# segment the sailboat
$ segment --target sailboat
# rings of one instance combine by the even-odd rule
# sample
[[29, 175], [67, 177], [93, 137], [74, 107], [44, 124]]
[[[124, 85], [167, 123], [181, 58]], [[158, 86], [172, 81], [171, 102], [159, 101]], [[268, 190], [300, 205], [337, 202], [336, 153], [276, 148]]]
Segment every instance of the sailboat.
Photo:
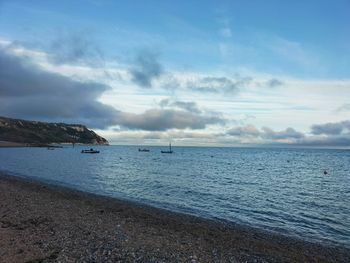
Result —
[[169, 143], [169, 150], [167, 151], [163, 151], [162, 149], [161, 153], [166, 153], [170, 154], [173, 153], [171, 146], [171, 143]]

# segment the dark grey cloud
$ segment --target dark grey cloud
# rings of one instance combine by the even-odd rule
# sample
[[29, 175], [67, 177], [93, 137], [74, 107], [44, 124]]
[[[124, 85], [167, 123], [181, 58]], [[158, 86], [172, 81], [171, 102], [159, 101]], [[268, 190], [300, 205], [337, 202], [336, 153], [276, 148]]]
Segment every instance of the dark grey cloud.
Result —
[[24, 58], [13, 55], [1, 47], [0, 52], [0, 114], [5, 116], [30, 119], [55, 121], [74, 122], [82, 123], [94, 128], [104, 128], [114, 123], [117, 111], [112, 107], [97, 101], [98, 97], [110, 87], [99, 83], [89, 82], [80, 82], [58, 74], [45, 71], [41, 69]]
[[251, 139], [253, 143], [257, 141], [267, 144], [276, 145], [285, 145], [285, 144], [297, 146], [328, 147], [336, 146], [337, 147], [350, 147], [350, 119], [336, 123], [331, 123], [312, 125], [311, 131], [312, 135], [307, 135], [292, 128], [288, 128], [281, 131], [274, 131], [273, 129], [266, 127], [259, 129], [252, 125], [241, 126], [235, 127], [227, 131], [225, 135], [231, 136], [236, 139], [242, 140], [243, 138], [247, 143], [247, 140]]
[[261, 133], [255, 126], [251, 125], [245, 125], [247, 126], [235, 127], [227, 131], [227, 134], [232, 136], [245, 137], [257, 137], [261, 135]]
[[90, 32], [81, 32], [69, 33], [67, 32], [63, 33], [59, 31], [51, 43], [48, 50], [50, 55], [49, 58], [52, 63], [59, 64], [88, 64], [91, 66], [100, 66], [100, 67], [104, 65], [104, 55], [102, 51], [93, 39]]
[[270, 128], [266, 127], [264, 127], [260, 130], [253, 125], [247, 125], [245, 126], [241, 126], [235, 127], [227, 131], [227, 134], [231, 136], [239, 137], [243, 137], [260, 138], [267, 140], [280, 140], [291, 139], [296, 140], [304, 138], [305, 136], [303, 133], [299, 132], [292, 128], [288, 128], [284, 130], [280, 131], [275, 131]]
[[187, 111], [182, 110], [164, 109], [150, 109], [141, 114], [137, 114], [131, 113], [120, 112], [117, 117], [118, 121], [118, 124], [129, 129], [143, 130], [152, 131], [165, 131], [171, 129], [204, 129], [207, 125], [214, 124], [224, 124], [226, 120], [218, 116], [213, 116], [195, 113]]
[[348, 120], [345, 121], [332, 123], [320, 124], [318, 124], [312, 125], [311, 130], [312, 134], [317, 135], [322, 135], [320, 134], [327, 135], [339, 135], [343, 132], [349, 132], [350, 130], [350, 121]]
[[268, 139], [274, 140], [293, 139], [301, 139], [305, 137], [305, 136], [303, 133], [299, 132], [292, 128], [290, 128], [290, 127], [282, 131], [274, 131], [271, 129], [267, 127], [264, 127], [262, 128], [263, 132], [261, 135], [263, 138]]
[[149, 88], [152, 87], [152, 81], [157, 78], [160, 77], [163, 72], [163, 68], [161, 64], [158, 62], [158, 58], [157, 54], [147, 50], [143, 50], [145, 51], [140, 52], [136, 58], [134, 66], [129, 71], [132, 77], [132, 81], [138, 85], [145, 88]]

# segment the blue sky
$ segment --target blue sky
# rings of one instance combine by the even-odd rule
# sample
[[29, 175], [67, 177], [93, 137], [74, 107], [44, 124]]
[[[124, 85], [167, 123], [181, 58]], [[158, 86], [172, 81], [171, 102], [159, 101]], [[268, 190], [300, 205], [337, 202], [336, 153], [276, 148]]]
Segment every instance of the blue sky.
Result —
[[[133, 49], [142, 48], [142, 44], [151, 48], [155, 47], [163, 52], [162, 59], [173, 67], [192, 67], [206, 70], [224, 65], [236, 67], [248, 67], [269, 73], [281, 72], [285, 74], [302, 77], [347, 78], [350, 72], [350, 26], [350, 1], [337, 1], [188, 1], [178, 1], [175, 5], [173, 1], [116, 1], [2, 1], [0, 26], [2, 34], [10, 38], [31, 42], [48, 42], [57, 31], [86, 31], [92, 34], [109, 56], [119, 56], [130, 53]], [[282, 56], [283, 50], [278, 49], [289, 48], [298, 55], [309, 59], [312, 67], [302, 62], [303, 58], [293, 58], [293, 54]], [[221, 57], [218, 42], [231, 47], [228, 56]], [[226, 28], [231, 36], [224, 36], [219, 33]]]
[[[329, 134], [312, 134], [312, 124], [340, 123], [350, 119], [347, 98], [350, 94], [350, 1], [176, 1], [111, 1], [107, 0], [71, 1], [4, 1], [0, 2], [0, 39], [12, 55], [30, 57], [31, 62], [45, 70], [82, 82], [100, 82], [108, 87], [96, 97], [96, 101], [112, 107], [126, 115], [118, 115], [118, 121], [112, 121], [110, 125], [98, 127], [103, 134], [117, 144], [122, 136], [130, 138], [126, 143], [160, 143], [179, 134], [180, 144], [201, 144], [201, 138], [212, 139], [212, 144], [229, 141], [236, 143], [254, 143], [275, 142], [260, 129], [268, 127], [277, 132], [285, 131], [288, 127], [300, 131], [305, 136], [321, 136], [324, 141]], [[184, 104], [175, 102], [194, 103], [201, 115], [190, 118], [202, 118], [205, 123], [173, 125], [158, 130], [141, 125], [139, 118], [148, 118], [150, 114], [173, 114], [174, 121], [183, 120]], [[216, 140], [223, 129], [227, 132], [238, 127], [256, 127], [261, 133], [238, 136]], [[287, 138], [278, 143], [301, 141], [298, 136]], [[146, 136], [157, 137], [158, 141], [146, 141]], [[347, 125], [339, 135], [346, 138]], [[28, 117], [18, 112], [15, 117]], [[54, 119], [61, 120], [63, 116], [57, 115]]]

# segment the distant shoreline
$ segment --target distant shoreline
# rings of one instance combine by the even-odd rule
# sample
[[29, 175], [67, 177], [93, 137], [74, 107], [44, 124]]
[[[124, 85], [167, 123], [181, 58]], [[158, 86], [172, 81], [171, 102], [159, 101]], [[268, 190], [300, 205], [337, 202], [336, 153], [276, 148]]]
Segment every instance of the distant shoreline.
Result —
[[0, 141], [0, 148], [5, 147], [3, 148], [8, 147], [28, 147], [28, 144], [24, 143], [11, 142], [7, 141]]
[[[0, 148], [11, 148], [30, 147], [46, 147], [61, 148], [65, 145], [72, 145], [72, 143], [46, 143], [48, 144], [40, 143], [24, 143], [5, 141], [0, 141]], [[89, 144], [75, 143], [75, 145], [87, 145], [104, 146], [108, 146], [108, 144]]]
[[236, 225], [229, 225], [222, 223], [167, 211], [126, 201], [86, 193], [58, 186], [50, 185], [29, 179], [21, 178], [0, 173], [0, 237], [0, 261], [9, 262], [24, 262], [32, 260], [37, 260], [84, 261], [82, 260], [101, 262], [111, 260], [146, 262], [152, 261], [179, 262], [239, 262], [243, 261], [266, 262], [299, 262], [303, 261], [326, 262], [346, 262], [350, 257], [350, 250], [346, 248], [325, 246]]
[[[181, 147], [194, 148], [203, 148], [201, 147], [208, 148], [232, 148], [247, 149], [251, 148], [258, 149], [297, 149], [295, 150], [302, 149], [310, 149], [310, 150], [314, 149], [335, 150], [340, 150], [349, 151], [350, 149], [349, 147], [319, 147], [301, 146], [279, 145], [281, 146], [263, 145], [250, 145], [228, 146], [222, 145], [218, 146], [200, 145], [174, 145], [173, 148]], [[45, 144], [31, 143], [24, 143], [5, 141], [0, 141], [0, 148], [25, 147], [52, 147], [52, 145], [58, 145], [62, 146], [67, 145], [72, 145], [72, 142], [60, 143]], [[139, 146], [146, 147], [167, 147], [167, 144], [144, 145], [146, 144], [91, 144], [75, 143], [75, 145], [84, 145], [107, 146], [120, 146], [141, 147]]]

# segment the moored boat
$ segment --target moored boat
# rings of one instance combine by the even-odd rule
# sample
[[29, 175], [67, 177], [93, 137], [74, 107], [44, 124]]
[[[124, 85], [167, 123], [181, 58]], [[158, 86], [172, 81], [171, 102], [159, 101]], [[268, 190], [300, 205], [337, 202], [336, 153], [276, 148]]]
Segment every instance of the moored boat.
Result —
[[150, 152], [150, 150], [145, 148], [138, 148], [138, 151], [141, 152]]
[[165, 153], [172, 154], [173, 152], [171, 147], [171, 143], [169, 143], [169, 149], [170, 150], [166, 151], [161, 150], [161, 153]]
[[82, 150], [81, 153], [90, 153], [91, 154], [100, 153], [100, 151], [96, 150], [95, 150], [92, 148], [88, 150]]

